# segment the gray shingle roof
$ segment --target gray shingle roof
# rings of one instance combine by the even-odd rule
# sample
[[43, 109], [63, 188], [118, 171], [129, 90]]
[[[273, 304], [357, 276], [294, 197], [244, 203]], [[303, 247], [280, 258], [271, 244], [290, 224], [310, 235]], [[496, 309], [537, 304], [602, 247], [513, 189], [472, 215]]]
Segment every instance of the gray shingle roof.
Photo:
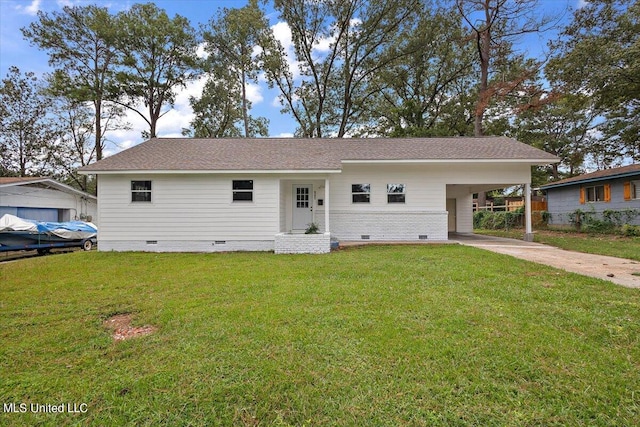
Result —
[[544, 189], [576, 184], [584, 182], [596, 181], [622, 177], [640, 175], [640, 164], [633, 164], [631, 165], [601, 170], [573, 177], [568, 178], [544, 185], [539, 188]]
[[340, 170], [344, 161], [425, 160], [518, 160], [541, 164], [559, 161], [555, 156], [507, 137], [489, 137], [477, 138], [454, 137], [450, 138], [346, 139], [296, 139], [290, 138], [222, 139], [160, 138], [152, 139], [81, 169], [85, 173], [125, 171], [208, 171], [259, 170]]

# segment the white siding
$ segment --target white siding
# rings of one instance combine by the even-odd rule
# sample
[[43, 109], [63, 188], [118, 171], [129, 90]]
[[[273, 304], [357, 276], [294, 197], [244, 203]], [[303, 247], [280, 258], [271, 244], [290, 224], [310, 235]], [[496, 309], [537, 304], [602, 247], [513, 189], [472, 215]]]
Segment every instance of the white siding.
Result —
[[[361, 235], [369, 235], [370, 240], [417, 240], [419, 236], [427, 236], [428, 240], [447, 240], [447, 222], [446, 197], [456, 198], [457, 232], [472, 232], [472, 195], [471, 187], [476, 185], [506, 186], [530, 182], [530, 166], [521, 164], [491, 163], [459, 163], [437, 164], [418, 164], [391, 165], [387, 164], [365, 165], [345, 164], [341, 174], [331, 177], [331, 231], [333, 236], [345, 240], [361, 239]], [[351, 184], [371, 184], [371, 203], [352, 203]], [[387, 204], [387, 184], [406, 184], [406, 203]], [[456, 194], [451, 194], [446, 185], [456, 185]]]
[[10, 207], [15, 208], [19, 207], [60, 209], [69, 211], [69, 216], [68, 220], [79, 219], [87, 215], [91, 216], [93, 221], [96, 222], [97, 210], [97, 203], [93, 200], [85, 199], [79, 195], [69, 193], [54, 189], [39, 188], [33, 185], [8, 186], [0, 188], [0, 207]]
[[[447, 221], [446, 198], [456, 198], [457, 232], [472, 232], [471, 194], [474, 186], [492, 186], [496, 188], [530, 182], [530, 166], [523, 164], [489, 163], [428, 164], [385, 164], [367, 165], [345, 164], [341, 173], [325, 175], [230, 175], [200, 174], [100, 175], [98, 181], [100, 234], [98, 247], [103, 250], [188, 251], [273, 250], [276, 233], [290, 231], [291, 225], [293, 184], [312, 184], [314, 192], [314, 220], [324, 231], [324, 207], [318, 206], [317, 200], [324, 197], [324, 180], [328, 175], [330, 182], [330, 208], [331, 236], [345, 240], [360, 240], [363, 234], [373, 240], [447, 240]], [[254, 183], [254, 202], [232, 202], [232, 182], [236, 179], [251, 179]], [[131, 180], [152, 180], [152, 203], [131, 203]], [[352, 204], [351, 184], [371, 184], [371, 204]], [[387, 184], [406, 184], [406, 203], [387, 203]]]
[[[103, 250], [108, 247], [108, 241], [137, 242], [156, 241], [160, 244], [167, 241], [184, 242], [203, 242], [206, 248], [213, 247], [215, 241], [272, 241], [279, 230], [279, 182], [277, 178], [265, 176], [174, 175], [100, 175], [98, 182], [100, 233], [100, 243]], [[253, 202], [232, 202], [232, 183], [233, 179], [251, 179], [254, 183]], [[131, 180], [152, 180], [152, 199], [151, 203], [131, 202]]]

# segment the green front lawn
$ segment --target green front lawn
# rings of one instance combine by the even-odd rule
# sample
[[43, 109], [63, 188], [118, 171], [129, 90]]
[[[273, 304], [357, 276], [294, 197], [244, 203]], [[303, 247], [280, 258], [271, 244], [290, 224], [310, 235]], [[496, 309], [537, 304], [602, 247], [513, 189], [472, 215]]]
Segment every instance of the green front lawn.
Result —
[[[0, 413], [0, 425], [370, 425], [406, 426], [587, 425], [640, 425], [640, 292], [474, 248], [454, 245], [357, 247], [322, 256], [257, 253], [211, 254], [73, 253], [0, 264], [0, 403], [87, 404], [87, 413], [65, 414]], [[110, 314], [132, 312], [137, 325], [153, 325], [159, 329], [151, 335], [115, 343], [102, 323]]]
[[[587, 253], [611, 256], [635, 260], [640, 261], [640, 237], [626, 237], [610, 234], [592, 234], [567, 231], [541, 230], [536, 230], [534, 234], [534, 241], [569, 250]], [[490, 230], [476, 229], [473, 233], [520, 239], [522, 239], [524, 230], [520, 229], [512, 229], [507, 231], [499, 230]]]

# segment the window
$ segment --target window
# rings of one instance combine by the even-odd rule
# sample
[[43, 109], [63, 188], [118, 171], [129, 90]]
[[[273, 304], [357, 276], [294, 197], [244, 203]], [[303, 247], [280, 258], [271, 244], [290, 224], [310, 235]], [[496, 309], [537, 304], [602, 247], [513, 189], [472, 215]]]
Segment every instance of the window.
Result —
[[233, 201], [253, 201], [253, 180], [232, 180], [233, 197]]
[[152, 181], [131, 181], [131, 202], [151, 202]]
[[309, 208], [310, 202], [310, 191], [309, 187], [296, 187], [296, 207], [299, 208]]
[[370, 203], [370, 184], [352, 184], [352, 203]]
[[600, 202], [605, 200], [605, 188], [603, 184], [598, 186], [588, 187], [585, 188], [586, 200], [588, 202]]
[[631, 181], [630, 184], [630, 198], [633, 199], [640, 199], [640, 181]]
[[406, 185], [404, 184], [387, 184], [387, 203], [405, 203], [405, 199]]

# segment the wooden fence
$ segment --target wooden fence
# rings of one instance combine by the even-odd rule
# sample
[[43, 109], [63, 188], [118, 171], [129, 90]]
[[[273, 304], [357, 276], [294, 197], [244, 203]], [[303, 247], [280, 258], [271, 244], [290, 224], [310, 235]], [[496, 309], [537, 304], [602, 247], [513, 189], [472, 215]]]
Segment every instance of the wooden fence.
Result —
[[[476, 203], [473, 204], [473, 210], [474, 212], [482, 210], [491, 211], [510, 211], [510, 212], [518, 210], [520, 207], [524, 206], [524, 201], [508, 201], [506, 205], [494, 205], [493, 202], [488, 202], [486, 206], [480, 206]], [[541, 211], [547, 211], [547, 201], [532, 201], [531, 204], [532, 212]]]

